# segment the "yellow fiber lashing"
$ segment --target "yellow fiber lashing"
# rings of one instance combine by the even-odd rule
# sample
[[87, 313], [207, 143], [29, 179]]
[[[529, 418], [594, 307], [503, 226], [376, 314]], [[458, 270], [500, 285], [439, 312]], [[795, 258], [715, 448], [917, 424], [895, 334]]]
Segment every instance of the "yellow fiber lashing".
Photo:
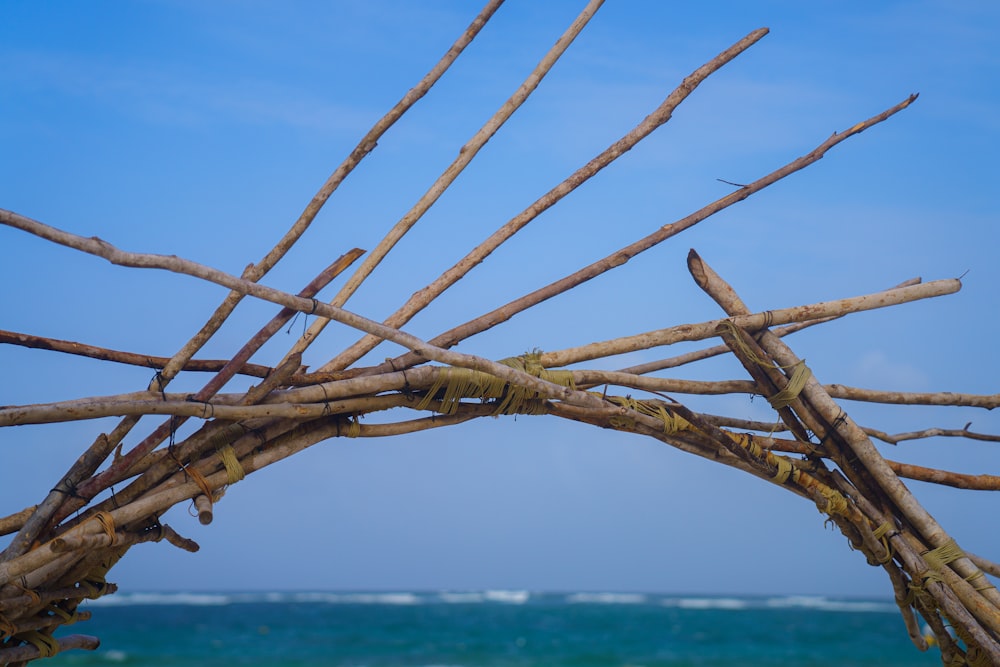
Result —
[[458, 405], [463, 398], [473, 398], [482, 400], [500, 398], [503, 394], [506, 382], [500, 378], [472, 369], [449, 367], [441, 367], [438, 372], [437, 377], [423, 398], [417, 405], [417, 409], [428, 409], [430, 404], [443, 388], [444, 394], [441, 400], [442, 405], [440, 411], [444, 414], [453, 414], [457, 409]]
[[[642, 401], [628, 396], [624, 397], [606, 396], [606, 400], [622, 407], [662, 421], [664, 433], [671, 434], [691, 429], [691, 424], [682, 417], [670, 411], [660, 401]], [[633, 419], [628, 430], [634, 430], [635, 424]], [[614, 423], [615, 418], [609, 421], [613, 427], [621, 428]]]
[[231, 485], [245, 478], [245, 471], [239, 461], [232, 446], [228, 443], [223, 446], [216, 449], [222, 461], [227, 473], [227, 482]]
[[794, 483], [799, 482], [800, 472], [788, 458], [776, 455], [770, 451], [762, 448], [754, 439], [752, 435], [747, 433], [737, 433], [727, 432], [730, 438], [737, 444], [746, 449], [751, 456], [764, 462], [775, 469], [775, 473], [771, 478], [772, 482], [782, 485], [790, 480]]
[[771, 406], [776, 410], [788, 406], [798, 397], [805, 385], [811, 375], [810, 369], [805, 365], [804, 361], [799, 361], [795, 366], [791, 376], [785, 388], [767, 399]]
[[609, 418], [608, 422], [611, 427], [619, 430], [630, 431], [634, 431], [636, 426], [635, 418], [625, 417], [627, 416], [616, 415]]
[[768, 462], [771, 463], [772, 459], [776, 469], [775, 474], [771, 480], [778, 484], [784, 484], [792, 474], [794, 470], [792, 463], [787, 458], [770, 455], [768, 457]]
[[81, 616], [76, 612], [71, 613], [61, 608], [56, 604], [54, 603], [49, 605], [46, 609], [54, 615], [60, 617], [63, 621], [63, 625], [71, 625], [77, 622]]
[[34, 646], [39, 650], [40, 657], [45, 658], [49, 658], [54, 656], [60, 652], [60, 646], [57, 640], [50, 636], [37, 631], [33, 630], [17, 634], [14, 638]]
[[109, 538], [112, 543], [114, 543], [116, 536], [116, 531], [114, 519], [110, 513], [102, 511], [99, 511], [93, 515], [92, 519], [96, 521], [100, 525], [102, 530]]
[[947, 564], [956, 560], [966, 555], [952, 538], [939, 547], [923, 553], [922, 556], [928, 567], [936, 572], [940, 572]]
[[736, 438], [737, 443], [745, 447], [750, 454], [756, 458], [760, 458], [764, 455], [764, 451], [758, 443], [753, 438], [751, 434], [745, 433], [731, 434], [739, 437]]
[[[537, 392], [524, 387], [505, 383], [500, 380], [505, 390], [494, 414], [540, 414], [544, 412], [544, 404]], [[575, 389], [572, 371], [550, 371], [540, 364], [541, 353], [539, 350], [519, 356], [500, 360], [499, 363], [534, 376], [554, 384]]]
[[724, 328], [728, 330], [731, 335], [734, 345], [740, 350], [741, 354], [758, 365], [765, 366], [771, 366], [772, 362], [757, 355], [742, 339], [738, 334], [736, 324], [727, 318], [719, 324], [719, 328]]
[[683, 430], [687, 430], [690, 425], [687, 421], [678, 415], [669, 411], [661, 404], [657, 404], [658, 412], [658, 416], [664, 424], [664, 433], [669, 434], [675, 433]]
[[889, 539], [889, 534], [894, 528], [892, 522], [886, 521], [873, 530], [873, 537], [881, 542], [886, 552], [886, 556], [881, 559], [882, 564], [889, 562], [892, 558], [892, 548]]
[[720, 328], [727, 328], [732, 334], [732, 342], [739, 350], [742, 356], [763, 367], [775, 367], [785, 370], [789, 368], [793, 369], [791, 375], [785, 388], [767, 399], [773, 408], [777, 410], [788, 406], [798, 397], [811, 374], [804, 361], [800, 361], [792, 366], [781, 366], [768, 359], [761, 357], [745, 343], [741, 337], [736, 334], [737, 326], [730, 320], [725, 320], [720, 324]]
[[848, 509], [848, 501], [839, 491], [827, 486], [819, 486], [817, 489], [819, 493], [826, 501], [826, 506], [823, 508], [819, 508], [821, 512], [824, 512], [830, 515], [838, 514], [843, 515], [847, 513]]
[[[428, 409], [435, 397], [443, 390], [440, 413], [455, 414], [462, 399], [497, 400], [495, 414], [542, 414], [546, 411], [543, 400], [535, 390], [508, 383], [503, 379], [483, 372], [465, 368], [441, 367], [435, 381], [416, 407], [421, 410]], [[575, 389], [572, 371], [549, 371], [540, 364], [541, 352], [533, 352], [517, 357], [503, 359], [499, 363], [555, 384]]]
[[360, 416], [359, 414], [355, 413], [352, 418], [348, 420], [348, 424], [347, 437], [351, 438], [355, 438], [359, 437], [361, 433]]

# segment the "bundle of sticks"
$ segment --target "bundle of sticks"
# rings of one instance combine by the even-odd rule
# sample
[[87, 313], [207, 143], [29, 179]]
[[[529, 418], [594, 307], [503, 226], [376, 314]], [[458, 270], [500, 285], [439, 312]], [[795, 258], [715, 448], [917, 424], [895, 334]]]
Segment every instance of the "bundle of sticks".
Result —
[[[330, 438], [402, 435], [496, 415], [544, 414], [644, 436], [753, 475], [815, 504], [870, 564], [885, 569], [911, 639], [921, 651], [929, 646], [920, 618], [931, 629], [945, 664], [1000, 664], [1000, 595], [984, 574], [1000, 575], [999, 566], [961, 549], [909, 491], [900, 478], [978, 490], [1000, 490], [1000, 477], [964, 474], [884, 459], [873, 443], [942, 436], [998, 441], [1000, 436], [939, 428], [893, 435], [857, 425], [837, 401], [995, 408], [1000, 395], [885, 392], [822, 384], [783, 341], [783, 336], [854, 313], [958, 292], [960, 280], [910, 281], [874, 294], [752, 313], [733, 289], [693, 250], [687, 264], [695, 283], [720, 305], [720, 319], [678, 325], [563, 350], [535, 351], [496, 361], [452, 350], [459, 343], [606, 272], [823, 157], [834, 146], [909, 107], [916, 95], [821, 142], [810, 152], [682, 218], [558, 280], [424, 341], [404, 331], [407, 323], [514, 234], [669, 120], [675, 108], [706, 78], [766, 35], [757, 29], [687, 76], [642, 122], [502, 226], [381, 323], [352, 312], [344, 305], [406, 232], [414, 226], [539, 83], [602, 3], [592, 0], [510, 98], [460, 150], [457, 158], [371, 252], [348, 250], [295, 295], [260, 282], [302, 236], [328, 198], [375, 145], [381, 136], [434, 85], [500, 6], [491, 0], [439, 63], [377, 123], [324, 184], [286, 234], [265, 257], [236, 276], [179, 257], [128, 252], [96, 237], [83, 237], [3, 209], [0, 223], [121, 265], [186, 274], [231, 290], [201, 329], [171, 358], [0, 330], [0, 342], [157, 369], [145, 390], [51, 403], [0, 407], [0, 427], [122, 417], [115, 428], [99, 434], [39, 503], [0, 519], [0, 534], [13, 536], [0, 556], [0, 664], [20, 664], [73, 648], [95, 649], [98, 639], [85, 635], [54, 636], [61, 626], [89, 617], [81, 602], [116, 592], [108, 573], [135, 543], [163, 541], [192, 552], [199, 547], [159, 520], [174, 505], [193, 502], [205, 525], [226, 488], [258, 470]], [[227, 360], [198, 358], [197, 354], [247, 296], [273, 303], [281, 310]], [[756, 422], [697, 412], [670, 396], [731, 393], [765, 396], [779, 419]], [[672, 378], [655, 374], [723, 354], [737, 357], [750, 379], [710, 382]], [[707, 341], [705, 348], [614, 371], [586, 369], [586, 363], [640, 350], [662, 349], [683, 341]], [[303, 357], [332, 320], [357, 330], [361, 338], [311, 372]], [[255, 353], [299, 312], [315, 318], [277, 364], [250, 363]], [[358, 363], [382, 341], [392, 341], [409, 351], [372, 366]], [[163, 417], [140, 442], [126, 450], [122, 442], [146, 415]], [[169, 384], [181, 374], [209, 377], [197, 393], [172, 393]], [[319, 300], [318, 293], [364, 257], [331, 300]], [[236, 375], [258, 382], [245, 392], [222, 392]], [[362, 415], [383, 414], [377, 423], [361, 423]], [[187, 421], [188, 436], [176, 435]]]

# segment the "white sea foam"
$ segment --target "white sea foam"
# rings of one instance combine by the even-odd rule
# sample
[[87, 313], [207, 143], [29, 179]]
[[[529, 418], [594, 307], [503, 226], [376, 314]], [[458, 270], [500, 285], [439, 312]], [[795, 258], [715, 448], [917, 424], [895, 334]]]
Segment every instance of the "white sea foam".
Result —
[[233, 601], [231, 596], [222, 594], [186, 593], [129, 593], [106, 596], [87, 602], [93, 605], [175, 605], [198, 606], [216, 606], [229, 604]]
[[798, 607], [805, 608], [818, 608], [824, 605], [828, 600], [822, 596], [785, 596], [781, 597], [770, 598], [765, 601], [765, 605], [769, 607], [778, 608]]
[[642, 594], [626, 593], [576, 593], [566, 596], [566, 601], [570, 603], [605, 604], [644, 604], [647, 600], [647, 596]]
[[[531, 599], [530, 591], [494, 589], [482, 591], [443, 591], [436, 593], [392, 592], [330, 592], [322, 591], [234, 593], [148, 592], [120, 593], [103, 597], [86, 603], [97, 606], [163, 605], [197, 606], [214, 606], [253, 603], [279, 604], [284, 603], [399, 605], [414, 605], [431, 603], [462, 604], [496, 603], [501, 604], [524, 604]], [[759, 609], [804, 609], [820, 611], [858, 613], [897, 613], [897, 607], [890, 601], [828, 599], [823, 596], [787, 596], [738, 598], [705, 596], [673, 597], [652, 596], [638, 593], [582, 592], [562, 595], [563, 602], [574, 604], [641, 604], [653, 602], [664, 606], [695, 610], [701, 609], [732, 610]]]
[[304, 591], [291, 594], [287, 597], [289, 601], [300, 603], [336, 603], [341, 602], [342, 595], [326, 592], [308, 591]]
[[530, 594], [528, 591], [520, 590], [488, 590], [483, 593], [486, 600], [492, 602], [498, 602], [510, 604], [522, 604], [528, 601]]
[[749, 600], [736, 598], [691, 597], [685, 598], [666, 599], [662, 602], [666, 606], [674, 606], [685, 609], [709, 609], [740, 610], [750, 608], [751, 604]]
[[485, 594], [481, 592], [459, 592], [443, 591], [438, 593], [439, 599], [444, 602], [454, 604], [472, 604], [485, 602], [486, 598]]
[[822, 596], [788, 596], [786, 597], [770, 598], [765, 601], [766, 606], [772, 608], [800, 608], [827, 611], [856, 612], [895, 612], [899, 609], [892, 603], [887, 602], [856, 600], [831, 600]]
[[347, 594], [326, 594], [323, 601], [331, 603], [350, 604], [372, 604], [395, 605], [411, 605], [418, 604], [422, 601], [416, 594], [410, 593], [351, 593]]
[[379, 593], [336, 593], [316, 591], [290, 592], [237, 593], [231, 594], [209, 593], [121, 593], [86, 602], [92, 605], [109, 606], [166, 605], [195, 606], [215, 606], [232, 604], [259, 603], [278, 604], [292, 602], [297, 603], [405, 605], [420, 604], [423, 600], [418, 594], [401, 592]]

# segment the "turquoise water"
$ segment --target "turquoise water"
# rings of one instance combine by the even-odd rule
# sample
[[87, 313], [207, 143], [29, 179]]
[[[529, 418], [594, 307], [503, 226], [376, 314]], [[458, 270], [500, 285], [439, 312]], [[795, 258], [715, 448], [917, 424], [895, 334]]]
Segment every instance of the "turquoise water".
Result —
[[206, 666], [241, 665], [369, 667], [453, 667], [594, 666], [637, 667], [809, 665], [814, 667], [940, 665], [939, 655], [933, 650], [923, 655], [910, 644], [895, 605], [884, 601], [839, 600], [817, 597], [729, 598], [623, 594], [530, 594], [521, 590], [451, 593], [118, 594], [86, 605], [94, 619], [62, 631], [99, 635], [103, 645], [95, 652], [69, 651], [45, 663], [52, 665], [165, 665]]

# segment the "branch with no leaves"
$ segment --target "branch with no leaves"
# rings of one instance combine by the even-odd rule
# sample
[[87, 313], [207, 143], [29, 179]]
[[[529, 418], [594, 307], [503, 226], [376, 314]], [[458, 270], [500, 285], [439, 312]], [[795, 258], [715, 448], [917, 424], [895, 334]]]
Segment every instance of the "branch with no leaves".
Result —
[[[488, 0], [485, 6], [434, 67], [386, 114], [375, 124], [325, 182], [281, 240], [255, 265], [249, 265], [242, 276], [249, 281], [259, 280], [281, 259], [302, 236], [331, 195], [354, 169], [375, 147], [380, 137], [431, 89], [478, 34], [500, 6], [504, 0]], [[174, 376], [220, 328], [244, 296], [243, 292], [231, 291], [205, 324], [171, 359], [157, 375], [155, 388], [162, 390]], [[116, 428], [96, 441], [87, 452], [64, 476], [64, 480], [83, 478], [92, 474], [137, 423], [137, 418], [130, 417], [121, 421]], [[0, 553], [0, 562], [25, 552], [42, 531], [65, 499], [61, 493], [53, 492], [40, 504], [34, 516], [9, 546]]]
[[[480, 129], [460, 149], [458, 155], [417, 202], [389, 231], [365, 259], [330, 303], [335, 306], [343, 306], [401, 239], [423, 216], [452, 184], [485, 145], [524, 103], [592, 18], [605, 0], [590, 0], [581, 12], [518, 88]], [[287, 354], [286, 358], [303, 352], [328, 324], [329, 320], [320, 318], [313, 322], [308, 331]], [[386, 322], [386, 325], [400, 327], [402, 323]], [[322, 371], [331, 371], [329, 363]]]
[[[439, 335], [428, 341], [437, 346], [448, 348], [469, 337], [487, 330], [512, 318], [517, 314], [624, 264], [637, 255], [690, 228], [722, 210], [747, 198], [791, 174], [801, 170], [821, 159], [834, 146], [866, 129], [884, 121], [907, 107], [918, 97], [912, 94], [907, 99], [843, 132], [834, 134], [807, 154], [756, 180], [741, 189], [722, 198], [675, 222], [665, 225], [643, 238], [569, 275]], [[420, 362], [422, 358], [411, 353], [392, 360], [391, 367], [395, 369], [408, 367]], [[627, 369], [635, 372], [649, 372], [666, 366], [641, 369]], [[338, 367], [344, 364], [331, 362], [327, 366]], [[383, 363], [375, 372], [390, 367]], [[913, 281], [908, 281], [898, 287], [909, 286]]]
[[[497, 248], [541, 214], [617, 159], [658, 128], [670, 120], [674, 111], [700, 83], [765, 36], [768, 28], [761, 28], [750, 33], [714, 58], [694, 71], [651, 113], [644, 120], [597, 156], [504, 225], [433, 282], [417, 292], [384, 323], [399, 328], [493, 252]], [[320, 370], [339, 370], [353, 363], [380, 342], [376, 337], [368, 336], [340, 354]]]

